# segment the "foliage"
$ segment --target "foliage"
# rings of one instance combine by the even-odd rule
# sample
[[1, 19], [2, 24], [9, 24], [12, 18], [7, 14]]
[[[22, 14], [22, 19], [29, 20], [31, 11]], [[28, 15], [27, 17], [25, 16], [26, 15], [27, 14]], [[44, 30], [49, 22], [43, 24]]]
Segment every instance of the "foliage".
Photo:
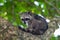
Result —
[[52, 36], [50, 40], [60, 40], [60, 36], [56, 37]]
[[[53, 0], [52, 1], [50, 0], [36, 0], [39, 4], [39, 6], [38, 6], [34, 4], [34, 0], [0, 0], [0, 16], [1, 16], [6, 19], [10, 21], [13, 25], [17, 26], [18, 25], [22, 25], [27, 26], [25, 25], [21, 22], [20, 16], [19, 12], [20, 14], [20, 12], [31, 11], [37, 14], [41, 14], [45, 17], [50, 18], [52, 18], [58, 15], [59, 17], [60, 15], [60, 10], [59, 12], [60, 5], [60, 1], [59, 3], [60, 0], [56, 0], [57, 1]], [[43, 7], [42, 8], [42, 6], [43, 6]]]
[[50, 40], [56, 40], [56, 37], [52, 36]]

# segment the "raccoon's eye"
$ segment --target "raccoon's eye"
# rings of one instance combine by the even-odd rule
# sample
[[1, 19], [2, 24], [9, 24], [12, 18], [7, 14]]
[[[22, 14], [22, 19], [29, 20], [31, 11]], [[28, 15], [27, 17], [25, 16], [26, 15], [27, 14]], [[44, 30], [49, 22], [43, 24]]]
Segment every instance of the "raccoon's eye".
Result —
[[24, 19], [27, 20], [31, 20], [28, 18]]
[[20, 19], [23, 21], [24, 21], [24, 19]]
[[31, 20], [28, 18], [26, 18], [21, 20], [26, 21]]

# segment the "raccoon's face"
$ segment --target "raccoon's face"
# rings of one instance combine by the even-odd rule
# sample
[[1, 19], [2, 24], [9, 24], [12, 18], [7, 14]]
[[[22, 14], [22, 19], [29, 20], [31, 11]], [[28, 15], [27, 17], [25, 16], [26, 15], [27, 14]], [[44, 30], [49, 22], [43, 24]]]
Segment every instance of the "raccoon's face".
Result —
[[28, 25], [28, 23], [32, 18], [32, 17], [27, 11], [26, 13], [22, 13], [20, 17], [21, 17], [22, 22], [27, 25]]
[[27, 12], [21, 14], [21, 19], [25, 19], [26, 18], [31, 19], [33, 17]]

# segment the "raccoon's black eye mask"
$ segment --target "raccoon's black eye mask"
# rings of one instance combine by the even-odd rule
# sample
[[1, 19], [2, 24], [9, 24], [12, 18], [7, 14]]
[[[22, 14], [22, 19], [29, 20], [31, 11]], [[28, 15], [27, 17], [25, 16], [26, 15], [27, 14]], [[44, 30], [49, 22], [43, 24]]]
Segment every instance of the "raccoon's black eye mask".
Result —
[[22, 19], [22, 21], [27, 21], [31, 19], [28, 18], [24, 18], [26, 19]]
[[24, 18], [26, 19], [22, 19], [22, 20], [24, 23], [25, 24], [27, 23], [25, 22], [31, 19], [27, 18]]

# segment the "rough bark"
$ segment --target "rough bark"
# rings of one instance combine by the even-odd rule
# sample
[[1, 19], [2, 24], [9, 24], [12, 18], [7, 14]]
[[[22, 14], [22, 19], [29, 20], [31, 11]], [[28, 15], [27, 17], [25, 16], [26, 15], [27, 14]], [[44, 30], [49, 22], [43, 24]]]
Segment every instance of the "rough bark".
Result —
[[[0, 18], [0, 40], [50, 40], [51, 37], [55, 30], [58, 26], [57, 27], [57, 23], [60, 23], [60, 19], [58, 17], [57, 21], [56, 18], [53, 18], [49, 24], [48, 22], [49, 27], [47, 31], [42, 35], [33, 35], [30, 33], [24, 32], [19, 29], [17, 28], [19, 27], [14, 27], [10, 22], [6, 20], [1, 17]], [[59, 19], [59, 20], [58, 21], [58, 19]]]

